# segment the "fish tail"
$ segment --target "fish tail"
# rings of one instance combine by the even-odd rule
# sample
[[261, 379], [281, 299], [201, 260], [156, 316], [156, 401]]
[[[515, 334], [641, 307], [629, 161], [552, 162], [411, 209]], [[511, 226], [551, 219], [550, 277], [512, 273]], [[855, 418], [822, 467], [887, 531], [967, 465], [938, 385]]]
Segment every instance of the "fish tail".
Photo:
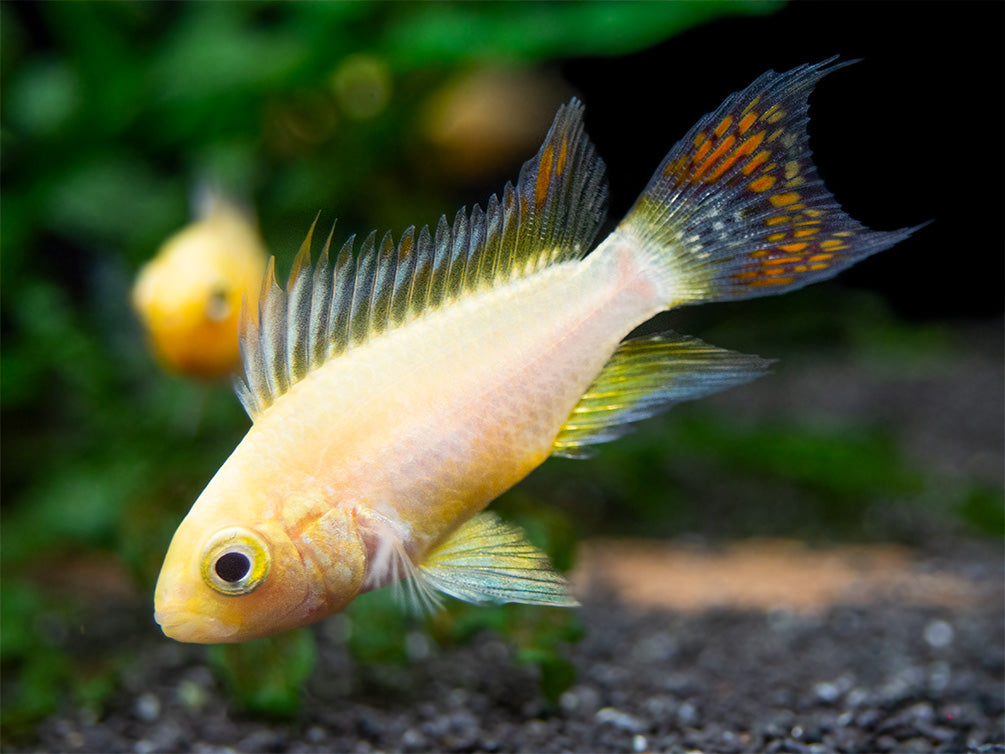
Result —
[[853, 61], [836, 63], [833, 58], [817, 64], [800, 66], [784, 73], [769, 71], [700, 120], [669, 153], [612, 237], [640, 250], [666, 307], [782, 293], [833, 276], [855, 262], [907, 238], [917, 227], [887, 232], [871, 231], [842, 211], [819, 177], [811, 158], [807, 131], [809, 94], [824, 75]]

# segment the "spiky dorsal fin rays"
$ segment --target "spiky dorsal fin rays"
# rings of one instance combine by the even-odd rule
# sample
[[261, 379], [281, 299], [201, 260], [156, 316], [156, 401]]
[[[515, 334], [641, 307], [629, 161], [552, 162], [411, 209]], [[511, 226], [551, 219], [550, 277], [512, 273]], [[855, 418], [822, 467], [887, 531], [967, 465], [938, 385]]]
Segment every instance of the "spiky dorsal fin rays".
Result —
[[357, 255], [351, 236], [329, 267], [328, 244], [316, 264], [310, 264], [311, 232], [297, 255], [285, 290], [276, 283], [274, 260], [269, 263], [260, 300], [257, 324], [247, 311], [241, 314], [240, 337], [245, 374], [236, 391], [252, 420], [271, 405], [278, 396], [329, 359], [380, 334], [467, 295], [529, 275], [549, 265], [582, 257], [589, 249], [605, 214], [607, 192], [603, 165], [583, 129], [581, 104], [575, 100], [560, 108], [539, 153], [522, 167], [516, 186], [507, 183], [501, 198], [491, 197], [484, 211], [477, 204], [470, 213], [459, 210], [451, 227], [442, 216], [433, 236], [427, 227], [405, 230], [396, 246], [388, 233], [377, 244], [375, 232], [366, 237]]
[[645, 248], [665, 282], [669, 306], [778, 294], [833, 276], [849, 266], [908, 237], [917, 227], [888, 232], [873, 232], [843, 212], [818, 175], [812, 160], [807, 129], [809, 95], [824, 75], [855, 62], [829, 59], [817, 64], [800, 66], [783, 73], [768, 71], [743, 90], [728, 97], [718, 109], [702, 118], [670, 151], [618, 229]]

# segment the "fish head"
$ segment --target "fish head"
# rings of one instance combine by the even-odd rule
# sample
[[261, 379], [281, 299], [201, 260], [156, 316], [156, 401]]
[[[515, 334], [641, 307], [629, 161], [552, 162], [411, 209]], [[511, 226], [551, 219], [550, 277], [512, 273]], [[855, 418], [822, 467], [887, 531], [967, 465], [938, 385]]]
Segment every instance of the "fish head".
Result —
[[265, 269], [266, 252], [253, 227], [240, 217], [215, 215], [185, 228], [166, 241], [155, 256], [141, 268], [132, 292], [132, 303], [142, 322], [152, 349], [162, 364], [172, 371], [199, 377], [214, 378], [232, 373], [239, 364], [238, 325], [242, 299], [246, 299], [248, 308], [254, 311]]
[[[207, 515], [197, 504], [179, 527], [168, 550], [155, 590], [155, 619], [168, 637], [188, 643], [230, 643], [265, 637], [311, 623], [345, 606], [359, 591], [363, 579], [364, 555], [351, 527], [333, 526], [322, 519], [295, 534], [281, 520], [256, 517], [229, 520], [217, 515]], [[319, 558], [319, 546], [332, 555]]]

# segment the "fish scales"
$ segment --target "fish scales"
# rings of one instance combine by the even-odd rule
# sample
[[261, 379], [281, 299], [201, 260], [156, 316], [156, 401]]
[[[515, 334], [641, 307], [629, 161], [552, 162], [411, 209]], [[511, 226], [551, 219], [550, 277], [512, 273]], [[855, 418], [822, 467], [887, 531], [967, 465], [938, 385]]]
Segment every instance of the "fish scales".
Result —
[[539, 152], [501, 196], [434, 229], [406, 230], [398, 244], [370, 233], [354, 258], [352, 240], [329, 262], [328, 242], [315, 265], [310, 262], [311, 233], [299, 253], [285, 290], [278, 287], [270, 264], [256, 321], [246, 312], [240, 329], [246, 377], [237, 387], [254, 425], [192, 507], [173, 538], [157, 585], [155, 617], [167, 635], [184, 641], [225, 642], [260, 637], [315, 621], [345, 606], [363, 592], [394, 583], [415, 605], [433, 609], [443, 594], [476, 603], [508, 602], [568, 606], [577, 604], [562, 578], [516, 528], [483, 509], [552, 454], [580, 457], [669, 406], [754, 379], [767, 371], [767, 360], [723, 350], [673, 333], [623, 340], [636, 327], [660, 311], [680, 305], [780, 293], [824, 278], [906, 237], [914, 230], [871, 232], [842, 212], [816, 175], [806, 146], [807, 98], [817, 80], [840, 65], [827, 61], [779, 74], [770, 71], [704, 118], [671, 150], [634, 206], [613, 232], [587, 256], [606, 204], [603, 168], [582, 128], [582, 107], [574, 101], [560, 110]]
[[[566, 263], [465, 300], [461, 306], [439, 310], [325, 364], [285, 393], [253, 426], [246, 441], [255, 446], [240, 474], [284, 487], [338, 486], [338, 493], [304, 515], [318, 517], [332, 505], [364, 505], [415, 534], [408, 549], [420, 552], [516, 482], [549, 456], [557, 431], [627, 332], [661, 307], [653, 296], [646, 300], [609, 272], [610, 262], [597, 253], [583, 261]], [[260, 458], [267, 452], [272, 457], [264, 467]], [[272, 496], [281, 507], [282, 493]]]

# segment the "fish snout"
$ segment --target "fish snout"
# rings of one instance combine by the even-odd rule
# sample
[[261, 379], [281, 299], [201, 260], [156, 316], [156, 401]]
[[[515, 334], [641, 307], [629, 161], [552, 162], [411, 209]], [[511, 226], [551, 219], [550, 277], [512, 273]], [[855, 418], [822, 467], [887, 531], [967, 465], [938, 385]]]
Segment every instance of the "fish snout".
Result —
[[229, 625], [218, 619], [183, 608], [166, 607], [154, 609], [154, 620], [159, 625], [166, 636], [177, 641], [191, 643], [218, 643], [227, 642], [237, 631], [237, 626]]

